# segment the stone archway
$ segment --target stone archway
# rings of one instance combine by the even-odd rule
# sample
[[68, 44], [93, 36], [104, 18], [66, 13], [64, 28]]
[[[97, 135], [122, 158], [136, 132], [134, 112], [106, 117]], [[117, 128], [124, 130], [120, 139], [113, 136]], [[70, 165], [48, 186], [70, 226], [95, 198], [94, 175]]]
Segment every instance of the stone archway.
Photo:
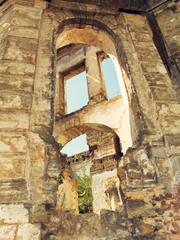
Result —
[[[47, 1], [35, 0], [11, 1], [1, 1], [2, 42], [1, 63], [0, 67], [1, 75], [1, 132], [1, 182], [0, 195], [1, 201], [0, 230], [4, 238], [30, 238], [34, 237], [47, 239], [56, 234], [55, 238], [64, 237], [65, 230], [74, 238], [78, 238], [82, 234], [86, 238], [82, 230], [88, 227], [92, 238], [97, 237], [103, 239], [107, 237], [111, 238], [128, 237], [156, 238], [170, 236], [178, 233], [178, 198], [174, 190], [179, 188], [179, 107], [175, 92], [158, 52], [153, 43], [151, 31], [144, 16], [137, 14], [130, 14], [116, 11], [110, 8], [104, 9], [88, 4], [73, 4], [63, 1], [53, 1], [48, 5]], [[118, 175], [121, 181], [121, 189], [125, 197], [125, 212], [102, 212], [100, 221], [98, 216], [92, 216], [93, 222], [97, 223], [95, 230], [91, 220], [81, 217], [80, 221], [69, 213], [64, 217], [63, 213], [58, 213], [56, 207], [57, 177], [60, 171], [59, 166], [62, 159], [59, 153], [60, 147], [53, 136], [54, 122], [54, 106], [56, 75], [56, 41], [58, 35], [73, 31], [74, 28], [77, 32], [89, 30], [88, 37], [105, 34], [113, 44], [116, 53], [104, 49], [120, 65], [129, 107], [131, 131], [133, 138], [133, 148], [129, 149], [118, 167]], [[161, 7], [156, 9], [160, 22], [160, 28], [163, 24], [163, 34], [166, 39], [169, 33], [166, 28], [166, 11], [174, 18], [178, 3], [169, 4], [165, 1]], [[168, 41], [170, 48], [174, 48], [174, 44], [171, 44], [171, 37], [177, 30], [169, 18], [169, 25], [173, 30]], [[55, 2], [61, 3], [63, 7], [54, 5]], [[118, 7], [122, 7], [122, 1], [118, 1]], [[170, 219], [170, 225], [166, 224]]]
[[[114, 31], [110, 28], [106, 26], [102, 21], [100, 26], [99, 21], [94, 21], [94, 28], [88, 25], [82, 25], [81, 27], [81, 22], [83, 22], [83, 19], [79, 20], [79, 26], [74, 25], [77, 19], [70, 18], [63, 21], [59, 26], [57, 32], [56, 47], [57, 49], [67, 45], [71, 43], [78, 43], [90, 45], [97, 47], [100, 51], [104, 51], [108, 55], [110, 56], [113, 61], [115, 65], [121, 90], [126, 113], [127, 117], [127, 121], [131, 132], [131, 137], [133, 140], [133, 144], [137, 144], [140, 135], [142, 135], [143, 128], [148, 128], [143, 119], [146, 119], [150, 114], [141, 111], [141, 105], [146, 105], [149, 99], [145, 96], [141, 96], [134, 94], [134, 90], [135, 86], [132, 80], [131, 72], [127, 69], [129, 64], [125, 64], [124, 57], [125, 59], [126, 54], [120, 36], [116, 35]], [[152, 112], [150, 105], [148, 110], [145, 106], [143, 110]], [[152, 115], [150, 121], [154, 121], [158, 117], [153, 116], [154, 120], [152, 120]], [[127, 33], [122, 33], [121, 37], [124, 38]], [[144, 117], [139, 117], [144, 114], [146, 114], [146, 118]], [[142, 100], [137, 98], [142, 97]], [[153, 103], [151, 107], [153, 108]]]
[[[148, 29], [145, 16], [137, 16], [138, 27], [127, 14], [122, 14], [117, 17], [111, 15], [109, 19], [104, 18], [100, 19], [95, 15], [93, 19], [89, 16], [78, 18], [75, 13], [71, 13], [64, 10], [61, 12], [50, 10], [44, 14], [42, 21], [39, 55], [40, 57], [45, 55], [44, 62], [38, 58], [37, 63], [38, 67], [36, 73], [35, 80], [34, 97], [32, 107], [32, 117], [31, 125], [34, 132], [41, 133], [47, 133], [47, 136], [52, 135], [54, 124], [54, 97], [56, 53], [55, 52], [58, 35], [63, 37], [59, 43], [59, 48], [72, 42], [71, 35], [72, 31], [78, 39], [77, 32], [88, 32], [90, 41], [95, 42], [98, 35], [102, 39], [102, 35], [108, 38], [111, 44], [104, 47], [110, 56], [115, 56], [115, 61], [120, 65], [126, 93], [129, 105], [131, 131], [133, 138], [133, 147], [144, 146], [149, 144], [154, 138], [158, 142], [158, 146], [162, 146], [162, 135], [170, 133], [175, 128], [165, 127], [164, 117], [169, 114], [156, 109], [161, 109], [157, 93], [159, 90], [156, 85], [151, 86], [151, 76], [154, 80], [154, 71], [158, 71], [158, 78], [165, 79], [165, 85], [172, 89], [169, 78], [155, 47], [152, 41], [151, 34]], [[147, 50], [147, 46], [152, 50], [147, 53], [157, 54], [157, 66], [151, 69], [147, 67], [149, 59], [144, 58], [143, 51]], [[85, 37], [79, 40], [81, 43], [86, 41]], [[103, 40], [99, 42], [100, 46], [103, 47]], [[109, 46], [113, 46], [112, 50]], [[43, 52], [46, 48], [47, 52]]]
[[[121, 140], [122, 148], [124, 155], [128, 147], [132, 146], [132, 144], [129, 132], [125, 110], [123, 105], [122, 96], [118, 96], [110, 101], [106, 100], [101, 103], [91, 106], [86, 106], [82, 109], [77, 111], [72, 114], [65, 116], [56, 122], [54, 126], [54, 132], [53, 134], [56, 140], [63, 146], [72, 139], [85, 132], [86, 131], [90, 131], [94, 129], [102, 131], [109, 131], [109, 129], [118, 135]], [[117, 118], [113, 118], [114, 115]]]

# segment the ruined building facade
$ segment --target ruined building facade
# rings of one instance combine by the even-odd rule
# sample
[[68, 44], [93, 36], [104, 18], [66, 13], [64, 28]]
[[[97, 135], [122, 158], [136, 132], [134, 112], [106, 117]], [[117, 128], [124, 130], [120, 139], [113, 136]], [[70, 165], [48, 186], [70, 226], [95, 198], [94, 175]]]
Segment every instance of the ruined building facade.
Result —
[[[0, 240], [77, 239], [87, 240], [152, 239], [163, 240], [180, 239], [180, 107], [180, 2], [167, 0], [89, 0], [0, 0], [0, 165]], [[83, 162], [88, 157], [91, 162], [92, 187], [94, 199], [93, 205], [94, 213], [78, 214], [77, 193], [77, 181], [72, 178], [68, 159], [61, 154], [61, 150], [67, 143], [81, 134], [86, 134], [90, 151], [81, 157]], [[87, 105], [71, 114], [67, 114], [67, 108], [65, 84], [68, 79], [84, 71], [86, 71], [89, 101]], [[115, 66], [121, 91], [121, 95], [108, 100], [101, 66], [102, 60], [111, 58]], [[60, 172], [64, 175], [63, 184], [59, 185], [57, 179]], [[106, 196], [108, 200], [107, 206], [102, 196]]]

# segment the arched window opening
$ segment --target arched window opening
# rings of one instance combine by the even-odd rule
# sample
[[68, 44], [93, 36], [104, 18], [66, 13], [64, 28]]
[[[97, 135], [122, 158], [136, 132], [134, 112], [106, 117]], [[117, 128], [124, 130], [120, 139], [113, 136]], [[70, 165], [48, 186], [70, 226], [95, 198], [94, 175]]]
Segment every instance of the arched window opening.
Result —
[[108, 59], [103, 58], [102, 63], [101, 61], [102, 70], [106, 87], [107, 96], [108, 100], [116, 96], [121, 94], [120, 88], [119, 85], [116, 70], [113, 61], [112, 62], [111, 58], [106, 58]]
[[67, 156], [69, 156], [81, 153], [82, 152], [87, 151], [89, 150], [89, 146], [87, 144], [86, 138], [86, 134], [84, 134], [79, 136], [74, 139], [73, 139], [65, 145], [61, 151], [61, 153], [67, 154]]
[[[102, 32], [98, 35], [92, 31], [73, 28], [68, 30], [72, 37], [70, 40], [66, 38], [66, 30], [59, 35], [57, 39], [57, 48], [62, 49], [57, 51], [58, 58], [57, 71], [60, 74], [64, 84], [64, 96], [66, 109], [61, 117], [56, 121], [55, 125], [58, 132], [59, 143], [64, 144], [69, 141], [61, 151], [69, 156], [66, 159], [72, 171], [76, 174], [75, 178], [83, 176], [83, 165], [87, 158], [83, 152], [87, 151], [90, 164], [89, 175], [92, 181], [93, 209], [93, 213], [99, 213], [102, 208], [110, 209], [114, 210], [122, 204], [119, 185], [119, 180], [117, 174], [117, 167], [121, 157], [131, 145], [131, 134], [129, 124], [129, 117], [128, 102], [126, 88], [124, 84], [124, 76], [121, 72], [115, 47], [113, 43], [106, 33]], [[83, 143], [78, 141], [86, 135], [82, 135], [71, 141], [69, 140], [83, 133], [87, 133], [87, 138], [86, 148], [82, 148]], [[57, 92], [61, 103], [61, 86]], [[86, 102], [81, 104], [85, 91], [86, 93]], [[72, 108], [76, 101], [82, 105]], [[92, 34], [91, 42], [85, 35]], [[80, 79], [82, 75], [86, 86], [84, 86]], [[80, 192], [76, 185], [76, 190], [71, 191], [74, 193]], [[62, 39], [66, 39], [66, 44], [69, 43], [66, 47]], [[103, 41], [103, 34], [107, 41]], [[88, 104], [87, 108], [80, 108]], [[73, 186], [75, 179], [71, 179]], [[116, 186], [113, 189], [108, 186]], [[85, 193], [81, 192], [78, 194], [82, 195]], [[81, 109], [80, 112], [75, 110]], [[70, 86], [71, 90], [67, 90]], [[72, 144], [76, 141], [76, 145]], [[76, 100], [72, 97], [75, 96]], [[121, 87], [120, 91], [119, 83]]]

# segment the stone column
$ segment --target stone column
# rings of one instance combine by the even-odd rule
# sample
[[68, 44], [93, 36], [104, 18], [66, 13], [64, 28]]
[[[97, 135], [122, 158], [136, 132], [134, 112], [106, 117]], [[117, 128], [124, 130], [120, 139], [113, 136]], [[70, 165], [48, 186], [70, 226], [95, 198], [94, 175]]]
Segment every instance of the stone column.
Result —
[[95, 101], [95, 102], [99, 102], [107, 98], [106, 95], [106, 91], [104, 81], [102, 77], [102, 76], [98, 59], [97, 54], [97, 48], [96, 48], [92, 46], [86, 49], [86, 62], [87, 78], [88, 88], [89, 98], [90, 102]]
[[57, 78], [58, 80], [59, 78], [59, 82], [57, 79], [56, 86], [55, 101], [55, 111], [56, 119], [59, 120], [57, 119], [65, 115], [67, 107], [66, 108], [65, 92], [64, 79], [63, 75], [59, 73], [58, 75], [57, 73]]

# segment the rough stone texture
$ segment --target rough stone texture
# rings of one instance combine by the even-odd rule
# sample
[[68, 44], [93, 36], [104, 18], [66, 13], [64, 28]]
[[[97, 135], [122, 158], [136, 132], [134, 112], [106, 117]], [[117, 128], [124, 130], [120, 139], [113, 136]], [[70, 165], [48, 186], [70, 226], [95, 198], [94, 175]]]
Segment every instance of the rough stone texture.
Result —
[[5, 204], [0, 206], [0, 215], [1, 213], [0, 219], [1, 223], [9, 224], [18, 223], [18, 224], [23, 223], [27, 223], [28, 221], [29, 216], [28, 215], [28, 210], [24, 208], [23, 204], [15, 204], [5, 205]]
[[17, 235], [16, 239], [18, 240], [23, 239], [32, 240], [30, 239], [39, 240], [40, 238], [40, 231], [41, 227], [40, 224], [23, 224], [18, 227]]
[[[100, 239], [104, 240], [133, 239], [180, 239], [180, 229], [179, 213], [180, 205], [179, 199], [180, 192], [180, 146], [179, 75], [179, 2], [166, 2], [160, 5], [159, 0], [141, 1], [88, 1], [66, 1], [54, 0], [50, 1], [36, 0], [0, 1], [0, 146], [0, 238], [16, 240], [25, 239]], [[70, 209], [76, 209], [75, 202], [63, 202], [64, 209], [58, 210], [58, 187], [57, 178], [66, 161], [60, 154], [61, 147], [70, 140], [85, 132], [89, 135], [90, 153], [93, 164], [92, 169], [93, 178], [102, 182], [106, 180], [102, 176], [112, 169], [120, 181], [120, 192], [123, 205], [118, 207], [115, 211], [98, 209], [99, 215], [94, 214], [78, 215]], [[72, 114], [55, 120], [56, 108], [56, 101], [63, 100], [55, 95], [59, 79], [55, 77], [58, 52], [70, 44], [86, 44], [94, 51], [95, 65], [94, 69], [89, 69], [91, 74], [98, 74], [98, 89], [91, 90], [91, 100], [86, 107]], [[112, 58], [116, 68], [123, 98], [118, 97], [109, 101], [102, 97], [104, 92], [98, 58], [95, 53], [97, 49]], [[154, 18], [158, 24], [158, 29], [148, 22], [147, 15], [126, 10], [149, 10], [154, 13]], [[122, 144], [123, 157], [117, 156], [116, 147], [112, 140], [114, 135], [119, 137]], [[70, 171], [67, 167], [64, 173], [67, 186], [74, 186]], [[157, 46], [158, 39], [165, 46], [162, 52]], [[72, 197], [73, 188], [68, 187], [68, 198]], [[91, 58], [91, 50], [87, 55]], [[155, 35], [159, 36], [155, 41]], [[88, 68], [88, 62], [84, 67]]]
[[157, 22], [160, 29], [167, 53], [169, 60], [168, 65], [171, 77], [172, 82], [176, 91], [176, 93], [179, 100], [180, 86], [179, 80], [180, 76], [179, 70], [180, 68], [180, 55], [179, 48], [180, 50], [179, 28], [180, 10], [180, 6], [179, 2], [175, 3], [168, 3], [164, 6], [159, 8], [155, 11], [156, 15]]
[[81, 153], [70, 156], [67, 158], [68, 164], [69, 164], [72, 171], [72, 173], [74, 173], [79, 174], [83, 172], [81, 171], [85, 171], [86, 176], [87, 175], [90, 175], [90, 169], [92, 165], [92, 160], [91, 162], [89, 151], [84, 151], [86, 152], [81, 152]]

